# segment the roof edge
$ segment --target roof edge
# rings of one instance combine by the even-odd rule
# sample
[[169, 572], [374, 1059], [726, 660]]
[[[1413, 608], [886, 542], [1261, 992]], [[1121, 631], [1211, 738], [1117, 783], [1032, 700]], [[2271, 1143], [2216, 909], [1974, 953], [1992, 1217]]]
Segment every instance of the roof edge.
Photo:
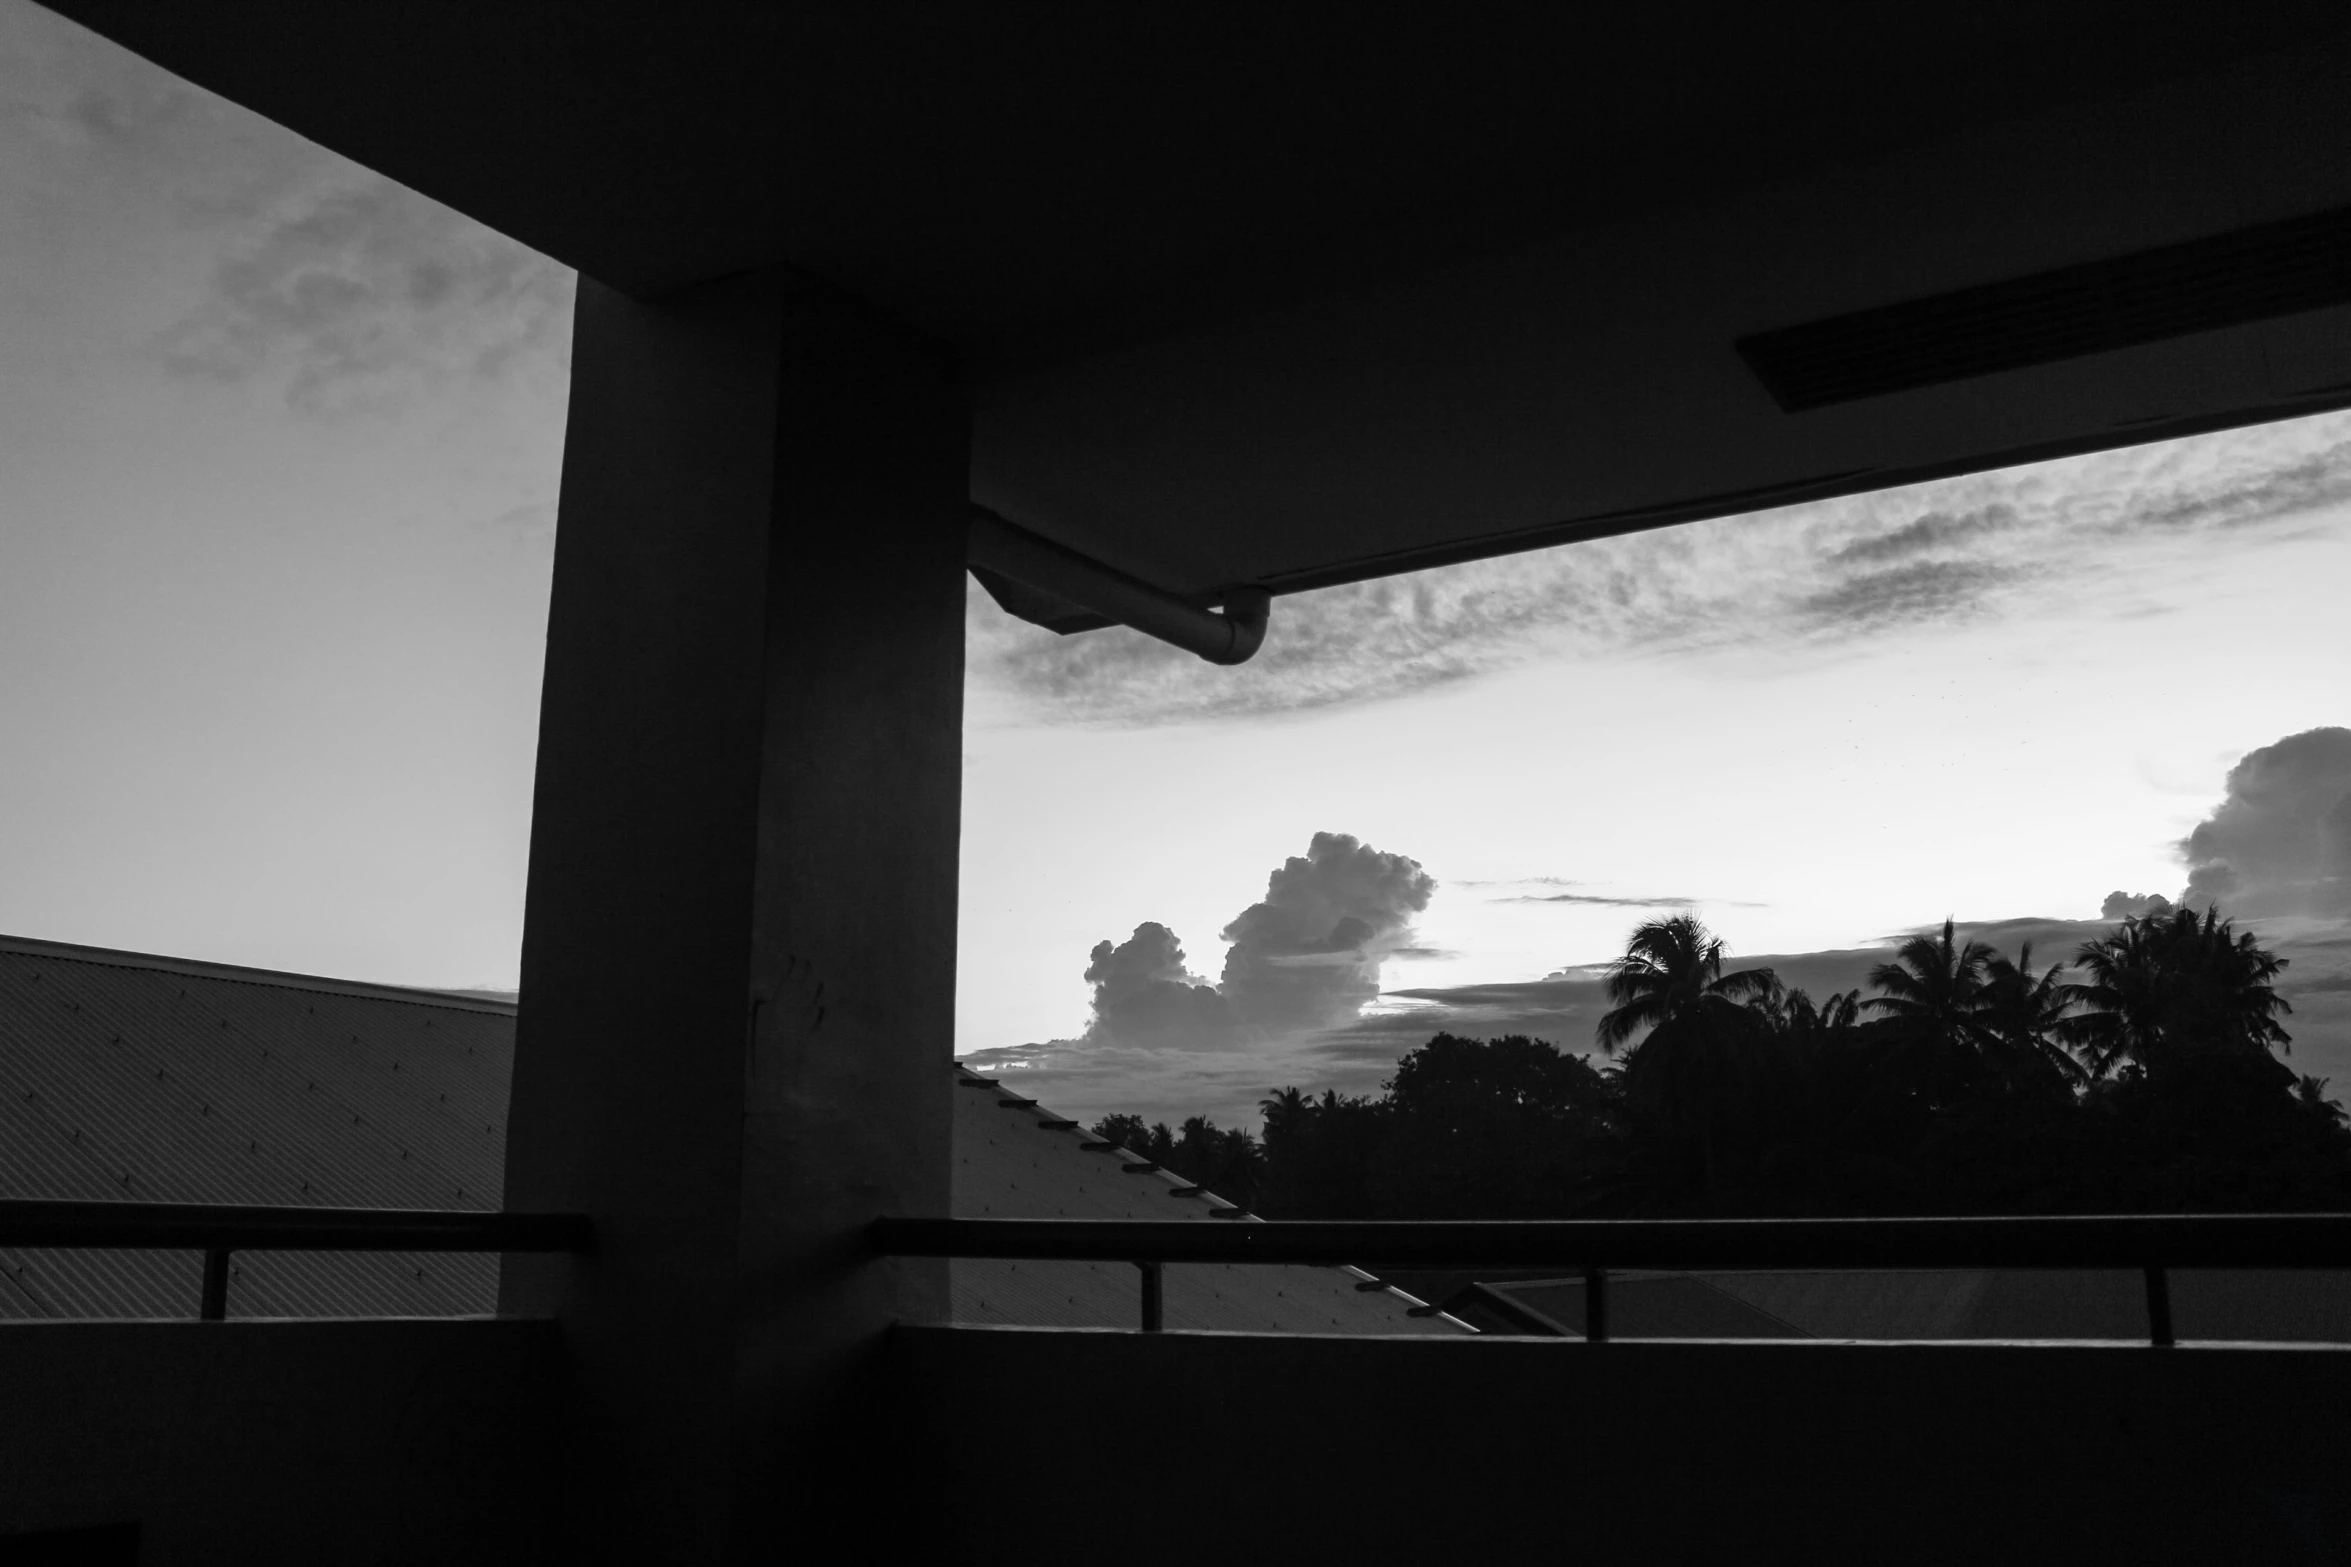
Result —
[[518, 1004], [489, 994], [426, 989], [279, 971], [192, 959], [73, 944], [0, 933], [0, 951], [94, 965], [140, 969], [280, 988], [512, 1017]]

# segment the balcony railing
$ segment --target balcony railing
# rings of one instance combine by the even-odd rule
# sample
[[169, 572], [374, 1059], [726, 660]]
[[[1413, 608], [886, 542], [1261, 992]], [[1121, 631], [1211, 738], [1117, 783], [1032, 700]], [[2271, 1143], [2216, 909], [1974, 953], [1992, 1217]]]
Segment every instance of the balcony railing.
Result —
[[[1266, 1221], [1214, 1226], [1175, 1222], [1026, 1219], [885, 1218], [873, 1222], [868, 1239], [875, 1255], [1131, 1262], [1141, 1271], [1140, 1324], [1147, 1333], [1162, 1330], [1162, 1269], [1169, 1263], [1555, 1268], [1584, 1277], [1587, 1343], [1608, 1341], [1607, 1277], [1622, 1269], [1871, 1269], [1912, 1268], [2113, 1269], [2143, 1273], [2151, 1343], [2174, 1343], [2167, 1272], [2177, 1268], [2351, 1269], [2351, 1213], [1970, 1218], [1563, 1221]], [[585, 1215], [98, 1202], [0, 1201], [0, 1246], [201, 1251], [205, 1261], [199, 1318], [223, 1320], [230, 1258], [235, 1251], [589, 1252], [594, 1226]]]
[[155, 1203], [0, 1200], [0, 1246], [134, 1250], [197, 1250], [205, 1255], [198, 1319], [224, 1321], [231, 1256], [238, 1250], [380, 1252], [585, 1252], [593, 1248], [594, 1227], [586, 1216], [423, 1210], [285, 1207]]
[[1141, 1270], [1141, 1329], [1161, 1331], [1161, 1271], [1167, 1263], [1236, 1263], [1466, 1268], [1555, 1267], [1585, 1279], [1587, 1343], [1608, 1341], [1607, 1274], [1623, 1269], [2108, 1269], [2142, 1272], [2151, 1342], [2162, 1347], [2175, 1343], [2167, 1272], [2174, 1268], [2351, 1269], [2351, 1214], [2052, 1216], [2048, 1217], [1576, 1221], [1263, 1221], [1231, 1225], [1067, 1219], [886, 1218], [873, 1223], [869, 1238], [878, 1255], [1131, 1262]]

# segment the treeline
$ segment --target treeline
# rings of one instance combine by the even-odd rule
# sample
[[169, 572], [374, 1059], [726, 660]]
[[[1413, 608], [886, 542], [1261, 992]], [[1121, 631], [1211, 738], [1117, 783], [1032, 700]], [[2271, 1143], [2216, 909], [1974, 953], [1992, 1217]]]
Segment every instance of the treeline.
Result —
[[1722, 944], [1688, 915], [1642, 925], [1610, 972], [1596, 1061], [1520, 1035], [1481, 1041], [1441, 1033], [1405, 1057], [1376, 1097], [1280, 1090], [1263, 1100], [1263, 1137], [1194, 1117], [1173, 1130], [1126, 1115], [1106, 1118], [1095, 1132], [1270, 1218], [1469, 1218], [2314, 1210], [2351, 1208], [2351, 1133], [2320, 1079], [2298, 1076], [2277, 1057], [2289, 1046], [2278, 957], [2214, 912], [2171, 911], [2136, 919], [2038, 973], [2029, 944], [2013, 959], [1944, 930], [1908, 941], [1857, 990], [1818, 1001], [1760, 969], [1724, 972]]

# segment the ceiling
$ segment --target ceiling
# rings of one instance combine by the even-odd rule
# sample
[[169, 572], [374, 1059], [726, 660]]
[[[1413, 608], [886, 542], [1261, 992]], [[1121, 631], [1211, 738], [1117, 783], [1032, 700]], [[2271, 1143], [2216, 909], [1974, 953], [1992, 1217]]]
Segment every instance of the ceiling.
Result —
[[169, 68], [618, 287], [645, 294], [756, 266], [789, 265], [894, 312], [953, 349], [973, 389], [973, 498], [1036, 531], [1195, 598], [1246, 582], [1282, 590], [2339, 404], [2351, 398], [2351, 306], [2331, 306], [1788, 413], [1735, 351], [1742, 336], [2351, 205], [2351, 51], [2340, 6], [2245, 2], [2182, 24], [2147, 6], [1741, 7], [1224, 8], [1017, 4], [315, 4], [308, 0], [62, 0], [53, 7]]

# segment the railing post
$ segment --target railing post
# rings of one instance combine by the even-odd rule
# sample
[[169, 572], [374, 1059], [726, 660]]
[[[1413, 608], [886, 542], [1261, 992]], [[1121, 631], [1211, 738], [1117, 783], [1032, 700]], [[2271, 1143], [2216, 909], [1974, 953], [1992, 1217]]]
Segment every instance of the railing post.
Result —
[[1605, 1269], [1588, 1268], [1584, 1270], [1585, 1292], [1585, 1341], [1590, 1344], [1607, 1342], [1609, 1335]]
[[2155, 1347], [2172, 1347], [2176, 1342], [2174, 1332], [2166, 1268], [2149, 1267], [2144, 1270], [2145, 1287], [2151, 1342]]
[[1157, 1333], [1163, 1330], [1163, 1263], [1156, 1261], [1142, 1261], [1135, 1263], [1141, 1275], [1141, 1332]]
[[205, 1250], [199, 1321], [225, 1321], [231, 1251], [226, 1248], [213, 1248]]

